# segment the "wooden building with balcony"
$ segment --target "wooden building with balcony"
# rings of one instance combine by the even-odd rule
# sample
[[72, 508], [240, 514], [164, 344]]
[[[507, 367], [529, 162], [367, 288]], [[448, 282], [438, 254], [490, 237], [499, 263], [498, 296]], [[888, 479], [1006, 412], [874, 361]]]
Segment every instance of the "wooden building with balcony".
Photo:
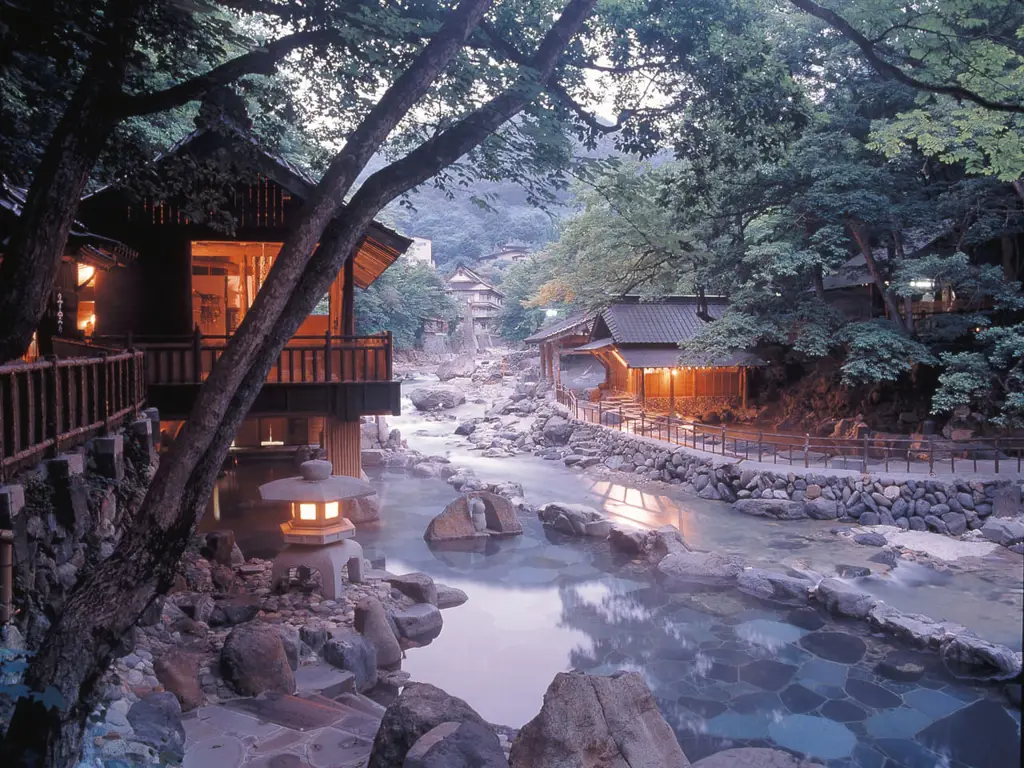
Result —
[[493, 346], [493, 336], [497, 318], [501, 311], [504, 300], [504, 293], [471, 269], [460, 264], [455, 271], [446, 281], [446, 290], [463, 306], [463, 317], [465, 321], [472, 322], [474, 335], [478, 348], [485, 349]]
[[[162, 412], [164, 437], [172, 437], [191, 408], [200, 387], [253, 303], [315, 182], [288, 161], [262, 149], [249, 132], [245, 115], [227, 109], [206, 114], [205, 122], [152, 163], [154, 179], [196, 172], [179, 194], [169, 190], [145, 197], [114, 184], [83, 199], [79, 215], [92, 226], [112, 234], [137, 251], [139, 257], [126, 269], [96, 275], [94, 344], [109, 347], [131, 347], [144, 350], [148, 402]], [[354, 288], [368, 288], [413, 242], [374, 222], [333, 282], [326, 297], [302, 324], [280, 356], [235, 440], [236, 449], [295, 446], [315, 443], [325, 445], [336, 472], [359, 476], [359, 417], [399, 413], [400, 383], [392, 380], [391, 335], [355, 336]], [[208, 199], [217, 199], [216, 213], [196, 209]]]

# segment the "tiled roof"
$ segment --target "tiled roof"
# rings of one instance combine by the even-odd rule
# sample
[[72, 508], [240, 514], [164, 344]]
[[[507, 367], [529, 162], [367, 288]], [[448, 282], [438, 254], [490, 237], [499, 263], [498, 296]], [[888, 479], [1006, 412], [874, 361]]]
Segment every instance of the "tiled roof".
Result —
[[527, 343], [539, 343], [560, 335], [592, 320], [594, 316], [594, 312], [586, 312], [573, 315], [565, 319], [544, 327], [523, 340]]
[[[675, 344], [681, 341], [694, 338], [707, 323], [698, 314], [697, 297], [669, 297], [658, 301], [642, 302], [632, 299], [621, 300], [604, 310], [602, 317], [617, 344]], [[727, 303], [725, 299], [707, 298], [709, 316], [717, 319], [725, 310]]]

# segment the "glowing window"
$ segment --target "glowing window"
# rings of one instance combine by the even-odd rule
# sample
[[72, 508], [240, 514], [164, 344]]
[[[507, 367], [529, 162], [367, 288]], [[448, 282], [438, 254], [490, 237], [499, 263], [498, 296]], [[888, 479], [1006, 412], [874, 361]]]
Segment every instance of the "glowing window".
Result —
[[317, 507], [315, 503], [300, 503], [299, 508], [299, 516], [301, 520], [317, 520]]
[[336, 500], [332, 502], [326, 503], [325, 508], [325, 518], [328, 519], [337, 518], [339, 514], [339, 504]]
[[77, 264], [77, 273], [78, 285], [81, 286], [87, 283], [95, 275], [95, 268], [89, 265], [81, 264]]

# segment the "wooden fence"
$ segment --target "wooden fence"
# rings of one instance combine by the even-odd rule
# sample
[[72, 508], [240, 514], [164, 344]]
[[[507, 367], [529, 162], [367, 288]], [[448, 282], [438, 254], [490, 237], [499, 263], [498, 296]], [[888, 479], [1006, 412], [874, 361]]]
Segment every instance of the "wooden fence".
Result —
[[[380, 335], [364, 336], [294, 336], [280, 354], [267, 379], [267, 383], [284, 383], [293, 384], [310, 383], [390, 381], [393, 377], [392, 334], [388, 332]], [[95, 342], [111, 346], [133, 347], [144, 352], [147, 385], [190, 384], [203, 382], [227, 348], [230, 337], [204, 335], [198, 332], [186, 337], [140, 337], [112, 336], [94, 337]]]
[[144, 356], [139, 350], [122, 353], [64, 359], [52, 357], [30, 363], [17, 362], [0, 366], [0, 480], [15, 469], [37, 461], [81, 442], [96, 434], [105, 433], [127, 416], [137, 414], [145, 401]]
[[650, 415], [642, 411], [638, 417], [619, 407], [606, 407], [601, 403], [581, 402], [572, 390], [557, 386], [556, 399], [578, 420], [726, 457], [793, 466], [851, 469], [863, 471], [949, 472], [994, 474], [1007, 473], [1021, 474], [1024, 467], [1024, 438], [979, 438], [964, 442], [949, 441], [933, 436], [899, 436], [883, 435], [867, 431], [858, 438], [839, 438], [766, 432], [738, 426], [710, 425], [662, 414]]

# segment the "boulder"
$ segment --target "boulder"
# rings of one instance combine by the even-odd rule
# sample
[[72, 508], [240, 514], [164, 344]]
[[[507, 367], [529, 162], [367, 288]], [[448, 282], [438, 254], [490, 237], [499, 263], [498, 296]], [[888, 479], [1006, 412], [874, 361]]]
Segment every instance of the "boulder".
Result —
[[971, 634], [962, 634], [949, 637], [940, 642], [940, 654], [944, 663], [951, 673], [959, 677], [980, 678], [1011, 679], [1017, 677], [1022, 671], [1022, 654], [1005, 647], [987, 642]]
[[865, 533], [856, 534], [853, 538], [855, 543], [866, 546], [878, 547], [882, 547], [886, 545], [886, 539], [884, 535], [876, 532], [867, 532]]
[[389, 575], [383, 579], [400, 592], [418, 603], [428, 603], [437, 606], [437, 589], [432, 578], [420, 572], [414, 572], [409, 574], [399, 575]]
[[617, 526], [613, 526], [609, 532], [609, 543], [612, 549], [619, 551], [632, 557], [638, 556], [643, 553], [647, 532], [641, 529], [625, 528]]
[[436, 374], [441, 381], [448, 381], [454, 378], [470, 378], [477, 369], [477, 364], [472, 354], [461, 354], [442, 364], [437, 368]]
[[787, 499], [762, 498], [758, 499], [741, 499], [733, 503], [733, 509], [748, 515], [756, 516], [771, 517], [782, 520], [788, 520], [805, 519], [808, 515], [803, 501], [794, 501]]
[[468, 598], [465, 592], [459, 589], [442, 584], [437, 584], [437, 605], [439, 609], [445, 609], [459, 606], [467, 602]]
[[780, 749], [744, 747], [722, 750], [702, 759], [693, 764], [693, 768], [820, 768], [820, 763], [798, 758]]
[[989, 517], [980, 530], [985, 538], [1002, 546], [1008, 547], [1024, 541], [1024, 522], [1012, 519]]
[[357, 690], [361, 692], [373, 688], [377, 681], [377, 665], [376, 648], [368, 638], [347, 630], [335, 630], [330, 640], [325, 643], [321, 652], [324, 659], [331, 665], [352, 673], [354, 677]]
[[295, 690], [295, 682], [282, 641], [274, 625], [261, 622], [253, 622], [234, 627], [225, 640], [220, 656], [220, 668], [225, 681], [241, 696], [255, 696], [266, 691], [274, 691], [290, 694]]
[[179, 762], [183, 759], [185, 748], [185, 732], [182, 720], [182, 709], [176, 696], [169, 692], [152, 693], [137, 701], [127, 712], [127, 719], [134, 732], [133, 740], [149, 745], [159, 754], [175, 757]]
[[395, 611], [392, 615], [397, 629], [400, 636], [416, 643], [423, 644], [429, 643], [440, 634], [443, 624], [443, 620], [439, 610], [436, 606], [424, 603], [415, 605], [403, 610]]
[[553, 445], [564, 445], [568, 443], [573, 431], [573, 426], [568, 420], [563, 417], [555, 415], [548, 418], [544, 425], [542, 432], [546, 440]]
[[418, 739], [406, 755], [402, 768], [508, 768], [508, 763], [497, 736], [490, 727], [471, 721], [458, 722], [445, 722], [432, 729]]
[[232, 551], [235, 545], [235, 537], [232, 530], [219, 530], [207, 533], [204, 544], [200, 549], [200, 554], [209, 561], [228, 566], [232, 565]]
[[481, 534], [474, 525], [469, 507], [471, 499], [479, 499], [483, 502], [486, 525], [486, 535], [508, 536], [519, 535], [523, 532], [522, 524], [517, 517], [514, 506], [508, 499], [487, 491], [473, 491], [450, 503], [443, 512], [431, 520], [424, 535], [426, 542], [439, 542], [478, 538]]
[[246, 623], [253, 620], [261, 610], [261, 602], [259, 598], [253, 595], [240, 595], [217, 601], [206, 622], [212, 626], [228, 625], [232, 626]]
[[836, 519], [839, 515], [839, 506], [836, 501], [821, 497], [816, 497], [810, 500], [805, 496], [804, 507], [804, 511], [807, 517], [818, 520], [829, 520]]
[[464, 701], [449, 695], [437, 687], [422, 683], [410, 683], [403, 688], [401, 695], [386, 709], [375, 737], [367, 768], [394, 768], [402, 766], [410, 750], [420, 738], [441, 724], [452, 722], [471, 722], [487, 728], [485, 721]]
[[301, 639], [300, 632], [298, 628], [289, 624], [275, 624], [278, 633], [281, 639], [290, 668], [294, 671], [298, 669], [301, 655]]
[[512, 768], [683, 768], [689, 765], [671, 728], [660, 713], [653, 697], [642, 676], [636, 672], [619, 672], [611, 676], [593, 676], [580, 672], [558, 673], [546, 692], [540, 713], [520, 730], [512, 745], [509, 761]]
[[683, 551], [669, 554], [659, 561], [657, 568], [670, 587], [682, 583], [729, 581], [733, 580], [743, 571], [744, 562], [737, 557], [712, 553]]
[[199, 680], [199, 656], [174, 648], [154, 658], [153, 665], [156, 678], [165, 689], [175, 695], [179, 702], [181, 712], [187, 712], [202, 706], [203, 696]]
[[810, 590], [814, 585], [810, 580], [786, 575], [757, 568], [752, 568], [742, 571], [737, 578], [737, 585], [740, 590], [752, 595], [766, 599], [791, 602], [796, 601], [806, 601]]
[[838, 579], [828, 578], [821, 581], [817, 586], [817, 599], [832, 613], [861, 619], [866, 618], [877, 602], [874, 597]]
[[424, 411], [444, 410], [451, 409], [466, 402], [465, 395], [459, 390], [454, 387], [443, 385], [416, 388], [409, 393], [410, 399], [417, 410]]
[[591, 524], [607, 522], [601, 512], [594, 508], [586, 505], [557, 502], [550, 502], [538, 508], [538, 516], [543, 524], [568, 535], [607, 537], [612, 526], [595, 526]]
[[463, 436], [469, 436], [476, 430], [477, 424], [473, 421], [462, 421], [456, 427], [455, 434]]
[[363, 524], [379, 521], [380, 517], [380, 501], [377, 493], [370, 496], [351, 500], [344, 505], [344, 516], [357, 526]]
[[374, 646], [376, 653], [376, 662], [378, 667], [389, 667], [399, 663], [402, 658], [402, 652], [396, 636], [388, 619], [384, 608], [380, 601], [373, 597], [369, 596], [362, 598], [354, 607], [354, 625], [356, 630]]

